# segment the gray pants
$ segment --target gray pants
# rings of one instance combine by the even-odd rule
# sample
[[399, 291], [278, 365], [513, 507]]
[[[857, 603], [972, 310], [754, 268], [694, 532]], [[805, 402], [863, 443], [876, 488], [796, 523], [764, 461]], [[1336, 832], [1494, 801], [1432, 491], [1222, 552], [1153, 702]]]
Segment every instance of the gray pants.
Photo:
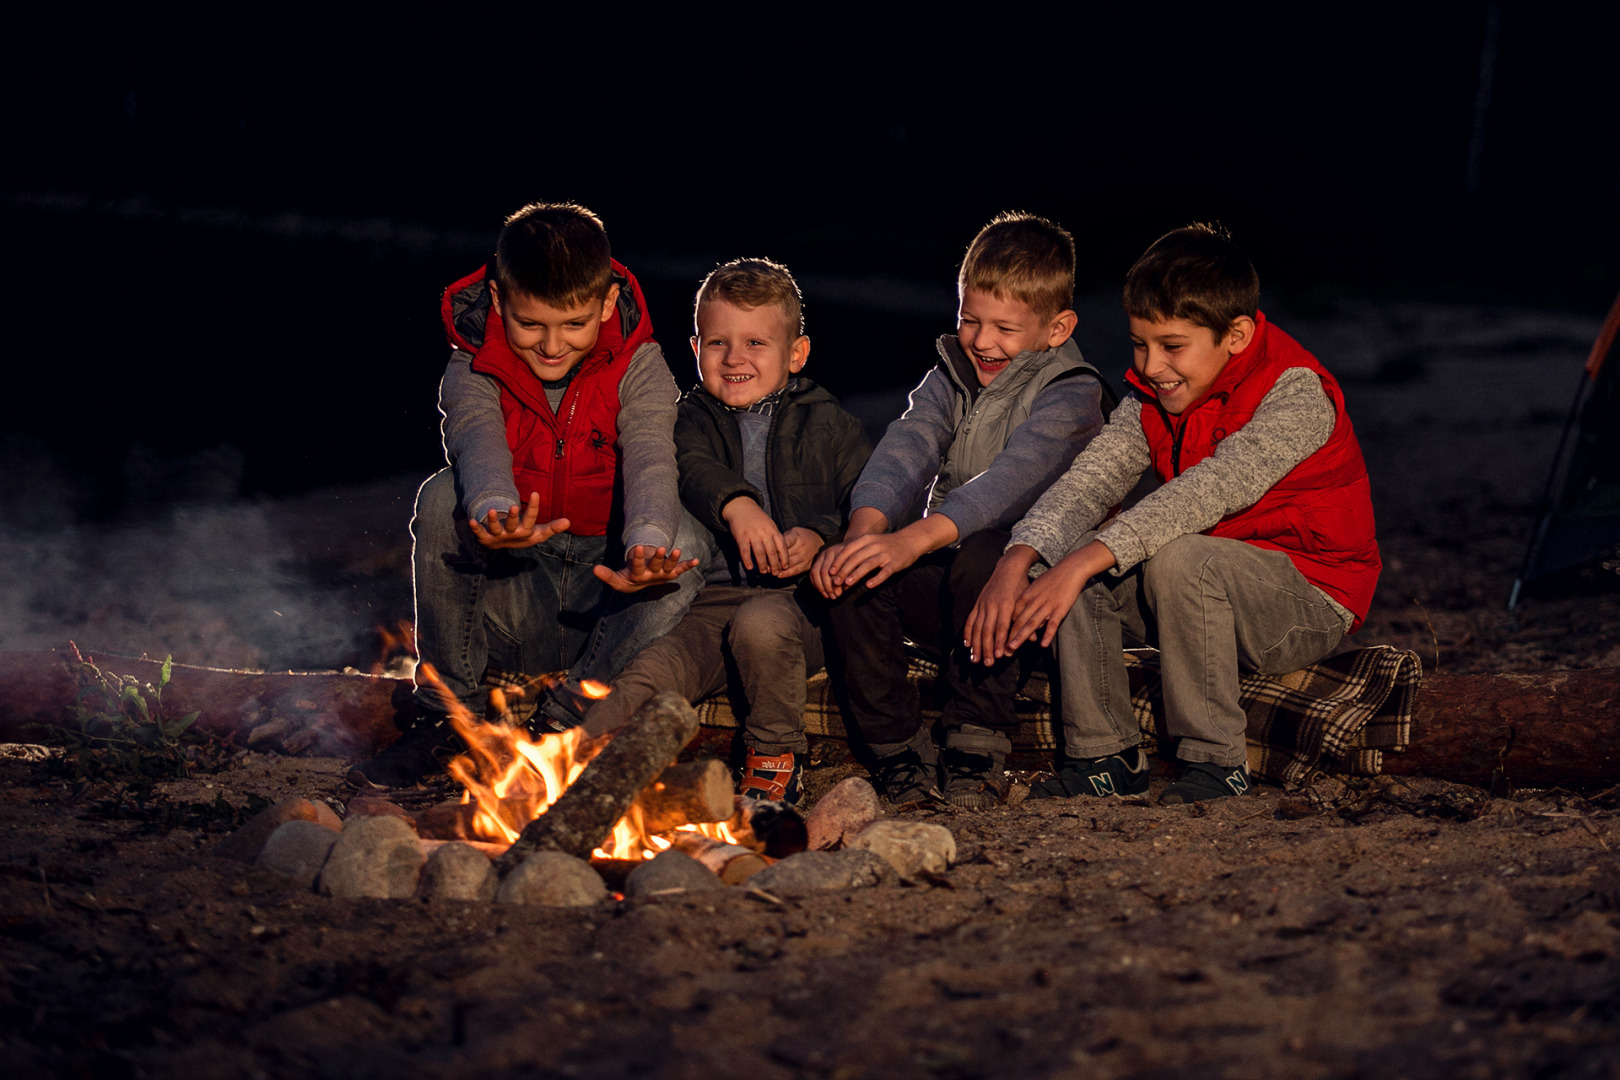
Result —
[[1061, 626], [1055, 644], [1061, 677], [1061, 707], [1068, 756], [1096, 759], [1140, 744], [1142, 732], [1133, 714], [1123, 652], [1125, 639], [1158, 647], [1169, 735], [1178, 740], [1177, 757], [1229, 768], [1246, 763], [1246, 717], [1239, 704], [1239, 669], [1283, 674], [1322, 660], [1337, 646], [1346, 628], [1338, 612], [1299, 572], [1286, 555], [1239, 541], [1192, 533], [1166, 544], [1151, 558], [1118, 578], [1104, 573], [1089, 583]]
[[672, 690], [694, 702], [732, 687], [741, 695], [733, 699], [748, 747], [768, 753], [808, 751], [803, 725], [808, 677], [821, 669], [824, 662], [822, 637], [795, 599], [793, 589], [751, 588], [706, 584], [680, 623], [669, 633], [641, 651], [621, 672], [610, 695], [591, 707], [584, 722], [589, 735], [595, 736], [622, 726], [640, 705], [662, 691]]

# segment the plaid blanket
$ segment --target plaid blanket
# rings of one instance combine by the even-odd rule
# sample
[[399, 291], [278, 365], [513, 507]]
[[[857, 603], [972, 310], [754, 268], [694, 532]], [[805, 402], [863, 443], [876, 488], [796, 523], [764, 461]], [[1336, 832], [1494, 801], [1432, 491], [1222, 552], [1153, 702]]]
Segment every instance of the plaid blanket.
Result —
[[[1256, 777], [1291, 789], [1300, 786], [1318, 767], [1358, 775], [1376, 775], [1381, 769], [1382, 751], [1403, 749], [1410, 741], [1410, 724], [1421, 679], [1421, 664], [1416, 653], [1385, 645], [1344, 652], [1304, 669], [1279, 676], [1244, 674], [1239, 696], [1248, 718], [1249, 768]], [[1012, 739], [1017, 750], [1049, 751], [1059, 748], [1061, 726], [1052, 720], [1052, 686], [1045, 670], [1026, 671], [1014, 704], [1020, 726]], [[1156, 650], [1127, 650], [1134, 709], [1150, 750], [1165, 741], [1164, 709], [1159, 686]], [[847, 740], [848, 733], [826, 672], [810, 679], [805, 721], [809, 734]], [[934, 684], [939, 668], [925, 658], [911, 657], [908, 672], [922, 692], [924, 718], [932, 723], [939, 715]], [[737, 727], [737, 721], [728, 699], [721, 695], [698, 704], [699, 718], [706, 726]]]

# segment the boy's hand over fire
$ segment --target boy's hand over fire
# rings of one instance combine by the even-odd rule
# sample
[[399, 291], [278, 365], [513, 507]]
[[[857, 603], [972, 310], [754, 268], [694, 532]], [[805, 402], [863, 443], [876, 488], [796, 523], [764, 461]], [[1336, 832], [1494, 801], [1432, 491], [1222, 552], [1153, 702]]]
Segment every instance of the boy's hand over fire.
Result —
[[638, 544], [627, 552], [625, 567], [616, 570], [600, 564], [593, 568], [596, 577], [617, 592], [632, 593], [654, 585], [670, 582], [699, 565], [699, 559], [681, 560], [680, 549], [652, 548]]
[[469, 528], [480, 544], [492, 550], [525, 548], [535, 546], [568, 529], [570, 525], [568, 518], [559, 518], [543, 524], [539, 523], [539, 492], [532, 492], [526, 507], [512, 506], [503, 517], [498, 511], [490, 510], [483, 521], [469, 520]]

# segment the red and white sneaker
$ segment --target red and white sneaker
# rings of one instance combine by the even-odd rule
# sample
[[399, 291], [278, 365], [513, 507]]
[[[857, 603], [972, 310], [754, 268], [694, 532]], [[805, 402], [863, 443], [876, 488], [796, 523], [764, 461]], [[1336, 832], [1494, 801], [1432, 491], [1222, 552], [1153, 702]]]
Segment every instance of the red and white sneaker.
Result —
[[741, 774], [739, 793], [745, 797], [782, 802], [793, 805], [798, 803], [802, 795], [801, 782], [802, 767], [793, 752], [785, 751], [767, 756], [751, 748], [747, 752]]

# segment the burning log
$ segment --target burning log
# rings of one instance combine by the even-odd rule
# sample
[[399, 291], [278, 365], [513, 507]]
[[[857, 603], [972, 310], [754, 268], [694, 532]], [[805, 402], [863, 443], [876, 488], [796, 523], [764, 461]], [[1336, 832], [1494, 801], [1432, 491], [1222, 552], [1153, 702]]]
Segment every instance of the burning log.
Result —
[[778, 860], [807, 849], [808, 833], [804, 818], [790, 805], [780, 802], [760, 800], [739, 796], [735, 800], [735, 811], [727, 825], [738, 844]]
[[693, 831], [674, 834], [671, 845], [711, 870], [724, 884], [733, 885], [746, 880], [771, 864], [769, 860], [751, 849], [709, 838]]
[[504, 857], [499, 860], [498, 869], [505, 874], [535, 852], [554, 849], [587, 860], [594, 849], [604, 842], [638, 795], [657, 776], [666, 769], [697, 732], [699, 721], [690, 704], [677, 694], [665, 692], [646, 702], [546, 812], [529, 823]]
[[708, 823], [726, 821], [733, 816], [735, 791], [730, 772], [722, 762], [711, 758], [671, 766], [663, 771], [635, 800], [643, 815], [642, 826], [650, 834], [667, 832], [689, 823]]

